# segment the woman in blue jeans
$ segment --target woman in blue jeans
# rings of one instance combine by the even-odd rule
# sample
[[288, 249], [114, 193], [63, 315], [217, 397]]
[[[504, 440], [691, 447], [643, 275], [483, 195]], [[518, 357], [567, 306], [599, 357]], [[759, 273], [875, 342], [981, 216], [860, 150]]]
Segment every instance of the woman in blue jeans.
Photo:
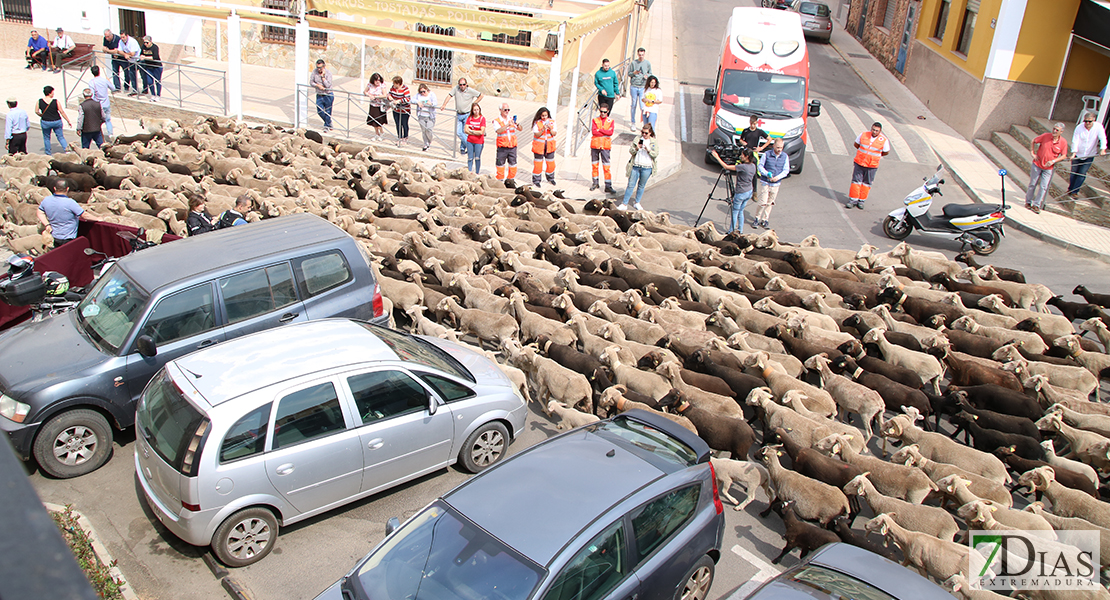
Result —
[[744, 226], [744, 208], [753, 195], [755, 178], [757, 169], [755, 155], [751, 150], [745, 148], [740, 151], [740, 156], [737, 162], [731, 165], [723, 161], [715, 149], [711, 153], [723, 169], [735, 171], [733, 193], [729, 233], [736, 231], [742, 234]]
[[54, 88], [46, 85], [43, 89], [44, 98], [39, 100], [35, 112], [40, 118], [40, 125], [44, 140], [44, 150], [47, 155], [52, 154], [51, 131], [55, 134], [64, 151], [67, 144], [63, 134], [62, 118], [72, 127], [71, 123], [64, 110], [54, 97]]
[[631, 156], [627, 166], [629, 181], [622, 202], [617, 206], [617, 210], [628, 210], [628, 202], [635, 187], [636, 193], [634, 205], [635, 210], [642, 210], [641, 199], [648, 179], [657, 166], [657, 158], [659, 150], [652, 126], [648, 123], [644, 123], [640, 134], [632, 143], [629, 148]]
[[467, 136], [465, 144], [469, 171], [476, 174], [481, 170], [481, 155], [484, 147], [486, 123], [479, 104], [473, 103], [469, 115], [464, 124], [464, 131]]

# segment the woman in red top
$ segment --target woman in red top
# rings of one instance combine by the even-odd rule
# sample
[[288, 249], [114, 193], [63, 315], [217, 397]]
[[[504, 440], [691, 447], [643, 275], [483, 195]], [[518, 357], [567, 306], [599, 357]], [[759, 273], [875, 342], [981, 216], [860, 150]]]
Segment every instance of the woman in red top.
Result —
[[464, 123], [464, 131], [467, 135], [466, 141], [468, 170], [476, 174], [480, 171], [481, 163], [481, 154], [484, 146], [486, 122], [479, 105], [475, 102], [472, 106], [469, 116]]
[[407, 142], [409, 131], [408, 121], [409, 119], [409, 110], [411, 97], [409, 89], [404, 85], [402, 77], [396, 76], [392, 78], [392, 87], [389, 91], [389, 97], [396, 126], [398, 141], [398, 147]]

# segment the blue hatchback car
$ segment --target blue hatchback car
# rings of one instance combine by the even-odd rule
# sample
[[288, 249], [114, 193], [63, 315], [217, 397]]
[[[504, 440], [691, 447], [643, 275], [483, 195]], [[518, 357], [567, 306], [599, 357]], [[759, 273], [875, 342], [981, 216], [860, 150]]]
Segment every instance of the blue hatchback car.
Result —
[[657, 415], [633, 410], [546, 440], [486, 470], [425, 507], [401, 526], [391, 519], [390, 534], [346, 576], [319, 595], [318, 600], [402, 598], [449, 600], [589, 600], [634, 598], [700, 600], [707, 597], [720, 553], [724, 521], [708, 446], [694, 434]]

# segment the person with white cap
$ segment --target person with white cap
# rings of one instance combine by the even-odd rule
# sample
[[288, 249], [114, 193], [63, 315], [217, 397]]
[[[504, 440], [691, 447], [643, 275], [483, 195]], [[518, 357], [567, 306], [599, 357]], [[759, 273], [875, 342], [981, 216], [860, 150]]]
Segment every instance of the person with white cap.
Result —
[[8, 146], [9, 154], [23, 153], [27, 152], [26, 146], [27, 134], [29, 127], [29, 119], [25, 110], [17, 107], [18, 100], [14, 96], [7, 98], [7, 105], [9, 110], [5, 120], [5, 139]]
[[62, 62], [73, 55], [76, 47], [74, 42], [70, 36], [66, 35], [62, 27], [56, 28], [56, 36], [50, 46], [50, 57], [53, 70], [56, 73], [61, 71]]
[[98, 148], [104, 143], [101, 126], [107, 119], [102, 104], [94, 98], [92, 89], [86, 88], [82, 91], [83, 99], [77, 112], [76, 129], [80, 135], [83, 148], [89, 148], [91, 143], [95, 142]]

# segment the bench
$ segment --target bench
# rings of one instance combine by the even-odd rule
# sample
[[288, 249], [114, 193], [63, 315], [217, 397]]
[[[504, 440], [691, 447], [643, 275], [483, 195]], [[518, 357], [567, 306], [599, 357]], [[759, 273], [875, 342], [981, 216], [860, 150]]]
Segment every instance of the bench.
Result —
[[86, 69], [95, 64], [95, 60], [94, 45], [89, 43], [76, 43], [74, 52], [62, 62], [61, 69]]

